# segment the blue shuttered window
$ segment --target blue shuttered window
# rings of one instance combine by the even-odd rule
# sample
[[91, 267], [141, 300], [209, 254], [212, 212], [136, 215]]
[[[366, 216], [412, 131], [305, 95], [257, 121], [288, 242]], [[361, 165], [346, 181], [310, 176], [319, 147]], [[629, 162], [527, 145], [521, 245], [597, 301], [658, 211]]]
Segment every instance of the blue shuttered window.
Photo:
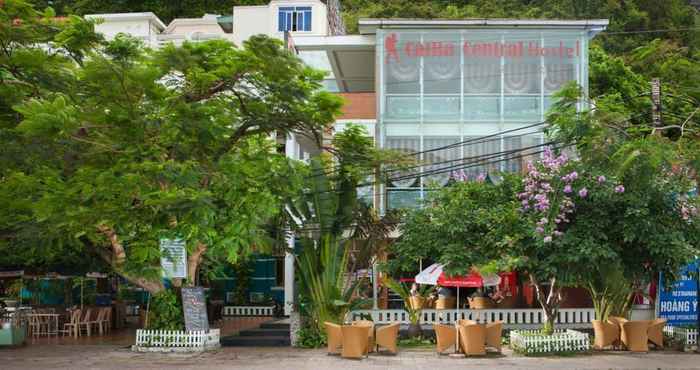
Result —
[[278, 15], [278, 31], [281, 32], [289, 31], [293, 32], [300, 31], [311, 31], [312, 15], [311, 7], [280, 7]]

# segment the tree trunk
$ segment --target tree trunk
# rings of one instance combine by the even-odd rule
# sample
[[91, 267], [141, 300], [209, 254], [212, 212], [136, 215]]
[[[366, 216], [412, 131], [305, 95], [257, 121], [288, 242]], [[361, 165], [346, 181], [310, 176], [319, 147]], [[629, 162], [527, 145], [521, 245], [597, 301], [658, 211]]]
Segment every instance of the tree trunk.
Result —
[[131, 283], [141, 288], [147, 290], [152, 296], [166, 289], [160, 279], [154, 280], [149, 280], [140, 276], [133, 276], [123, 270], [123, 266], [126, 260], [126, 252], [123, 246], [119, 240], [117, 234], [112, 227], [105, 225], [98, 225], [98, 230], [108, 238], [110, 245], [110, 252], [99, 246], [94, 246], [94, 248], [106, 263], [112, 267], [113, 271]]
[[554, 331], [554, 326], [558, 313], [562, 298], [561, 289], [556, 283], [556, 278], [550, 278], [550, 287], [549, 291], [546, 295], [542, 286], [533, 275], [530, 275], [531, 282], [535, 288], [537, 298], [543, 310], [544, 321], [543, 332], [547, 335], [551, 335]]
[[207, 251], [207, 245], [197, 241], [196, 249], [188, 258], [187, 275], [188, 273], [188, 284], [192, 285], [196, 285], [196, 280], [199, 266], [203, 258], [204, 253]]

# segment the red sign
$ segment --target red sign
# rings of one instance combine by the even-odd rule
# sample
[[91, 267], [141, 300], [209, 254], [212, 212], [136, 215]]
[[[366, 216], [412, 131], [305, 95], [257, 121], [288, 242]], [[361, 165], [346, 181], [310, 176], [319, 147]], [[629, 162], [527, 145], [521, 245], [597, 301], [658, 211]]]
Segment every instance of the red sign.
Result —
[[[487, 42], [471, 41], [465, 41], [461, 46], [462, 51], [465, 58], [499, 58], [504, 57], [509, 58], [536, 57], [568, 58], [568, 59], [580, 57], [581, 51], [578, 39], [573, 47], [568, 46], [561, 40], [557, 46], [543, 46], [537, 41], [519, 41], [509, 42], [491, 41]], [[436, 41], [422, 42], [408, 41], [404, 43], [403, 47], [399, 48], [397, 34], [391, 33], [384, 39], [385, 61], [388, 65], [389, 61], [400, 62], [402, 57], [414, 58], [421, 57], [449, 57], [458, 56], [459, 44], [449, 41]]]

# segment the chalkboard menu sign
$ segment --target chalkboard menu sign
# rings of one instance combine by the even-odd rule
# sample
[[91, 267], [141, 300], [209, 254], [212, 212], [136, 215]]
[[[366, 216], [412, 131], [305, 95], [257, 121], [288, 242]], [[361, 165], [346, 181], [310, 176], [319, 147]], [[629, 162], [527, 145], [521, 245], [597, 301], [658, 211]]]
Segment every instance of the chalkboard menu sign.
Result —
[[204, 291], [202, 287], [190, 287], [188, 288], [182, 288], [181, 292], [182, 296], [183, 307], [185, 322], [186, 331], [209, 331], [206, 303], [204, 295]]

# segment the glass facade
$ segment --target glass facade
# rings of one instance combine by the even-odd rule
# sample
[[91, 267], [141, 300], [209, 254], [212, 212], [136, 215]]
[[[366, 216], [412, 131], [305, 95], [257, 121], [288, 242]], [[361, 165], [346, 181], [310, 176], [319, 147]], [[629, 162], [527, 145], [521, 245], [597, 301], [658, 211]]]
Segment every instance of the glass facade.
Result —
[[[451, 177], [475, 178], [491, 171], [520, 171], [528, 158], [510, 158], [536, 153], [542, 141], [541, 126], [524, 128], [544, 121], [546, 110], [552, 103], [552, 95], [569, 81], [576, 81], [586, 89], [587, 73], [587, 32], [555, 29], [527, 30], [502, 29], [498, 30], [406, 30], [378, 29], [377, 34], [377, 60], [379, 84], [378, 140], [380, 146], [408, 153], [420, 153], [421, 166], [401, 174], [393, 174], [386, 185], [386, 208], [411, 206], [423, 198], [430, 187], [445, 185]], [[416, 178], [418, 172], [425, 175]]]

